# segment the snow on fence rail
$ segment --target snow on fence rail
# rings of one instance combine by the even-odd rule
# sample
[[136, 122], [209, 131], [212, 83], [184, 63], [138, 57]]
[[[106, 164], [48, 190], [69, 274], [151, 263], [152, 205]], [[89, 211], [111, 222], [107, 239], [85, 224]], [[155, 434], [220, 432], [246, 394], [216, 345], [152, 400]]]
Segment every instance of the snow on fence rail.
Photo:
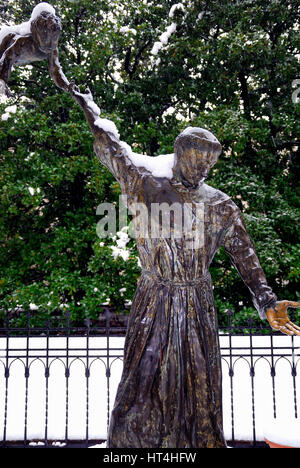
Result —
[[[20, 331], [10, 328], [0, 329], [0, 428], [1, 446], [6, 446], [12, 441], [17, 441], [25, 446], [36, 440], [47, 446], [54, 444], [67, 447], [72, 441], [80, 441], [81, 446], [88, 446], [93, 441], [106, 440], [109, 419], [122, 369], [122, 363], [125, 327], [117, 329], [120, 336], [112, 336], [108, 317], [106, 327], [53, 329], [49, 327], [41, 330], [34, 330], [29, 327], [23, 330], [23, 335], [16, 336]], [[264, 439], [264, 430], [277, 419], [283, 416], [291, 422], [298, 418], [299, 398], [299, 383], [300, 337], [289, 337], [275, 334], [265, 335], [258, 334], [248, 325], [241, 328], [238, 335], [233, 335], [229, 322], [229, 329], [220, 333], [223, 376], [223, 411], [225, 436], [233, 445], [238, 441], [251, 441], [253, 446]]]

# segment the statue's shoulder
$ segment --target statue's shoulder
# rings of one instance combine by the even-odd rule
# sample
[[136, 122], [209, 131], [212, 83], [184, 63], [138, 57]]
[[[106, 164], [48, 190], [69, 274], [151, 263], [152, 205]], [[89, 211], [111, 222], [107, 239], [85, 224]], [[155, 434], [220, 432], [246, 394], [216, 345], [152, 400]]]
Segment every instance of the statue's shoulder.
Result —
[[199, 195], [205, 200], [205, 202], [210, 204], [211, 205], [215, 205], [226, 202], [230, 204], [231, 201], [233, 203], [229, 195], [226, 194], [220, 190], [213, 187], [209, 185], [204, 183], [200, 189]]
[[17, 37], [17, 33], [12, 31], [11, 30], [9, 27], [4, 27], [0, 32], [0, 54], [4, 52], [12, 43], [15, 38]]

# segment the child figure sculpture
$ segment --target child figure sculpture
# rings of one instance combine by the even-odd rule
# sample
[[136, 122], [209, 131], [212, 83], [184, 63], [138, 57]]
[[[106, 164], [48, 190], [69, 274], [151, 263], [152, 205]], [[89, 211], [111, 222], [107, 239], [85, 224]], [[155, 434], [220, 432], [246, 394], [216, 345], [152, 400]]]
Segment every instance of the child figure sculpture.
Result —
[[49, 72], [56, 85], [67, 91], [69, 83], [61, 69], [58, 58], [58, 41], [61, 30], [61, 23], [59, 18], [55, 14], [54, 7], [44, 2], [37, 5], [32, 12], [31, 18], [28, 22], [15, 26], [8, 26], [1, 29], [0, 34], [0, 91], [8, 96], [11, 94], [8, 85], [9, 80], [13, 66], [23, 65], [46, 59], [48, 60]]

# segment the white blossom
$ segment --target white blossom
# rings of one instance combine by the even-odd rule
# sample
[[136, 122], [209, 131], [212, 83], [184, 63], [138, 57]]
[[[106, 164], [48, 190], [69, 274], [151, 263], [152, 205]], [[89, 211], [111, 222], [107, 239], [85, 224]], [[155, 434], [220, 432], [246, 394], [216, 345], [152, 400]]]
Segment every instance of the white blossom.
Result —
[[137, 31], [133, 28], [129, 28], [128, 26], [124, 26], [120, 28], [120, 32], [123, 33], [132, 33], [134, 35], [138, 34], [137, 33]]
[[116, 259], [120, 256], [124, 261], [126, 261], [128, 260], [130, 255], [130, 251], [123, 248], [121, 248], [114, 246], [110, 246], [111, 250], [112, 250], [112, 254], [115, 260]]

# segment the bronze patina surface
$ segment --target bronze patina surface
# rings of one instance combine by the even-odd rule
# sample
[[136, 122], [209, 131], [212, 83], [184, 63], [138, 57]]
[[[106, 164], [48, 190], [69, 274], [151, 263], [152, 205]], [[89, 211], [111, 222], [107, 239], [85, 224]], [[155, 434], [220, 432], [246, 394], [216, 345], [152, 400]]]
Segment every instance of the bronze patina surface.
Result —
[[[114, 132], [104, 131], [97, 123], [98, 114], [93, 111], [91, 93], [81, 94], [75, 86], [71, 85], [70, 92], [83, 110], [95, 137], [94, 150], [100, 161], [108, 168], [118, 181], [130, 207], [137, 203], [145, 204], [149, 211], [154, 203], [179, 204], [183, 209], [186, 204], [191, 207], [191, 230], [180, 237], [137, 237], [137, 244], [142, 271], [132, 305], [125, 344], [123, 373], [118, 389], [109, 429], [108, 448], [219, 448], [226, 447], [222, 426], [222, 394], [221, 365], [217, 318], [209, 267], [217, 250], [223, 245], [249, 290], [254, 304], [262, 319], [278, 305], [276, 296], [268, 285], [239, 208], [226, 194], [204, 183], [210, 169], [216, 162], [221, 150], [221, 145], [211, 133], [199, 128], [188, 128], [176, 139], [173, 177], [156, 177], [142, 165], [138, 167], [133, 163], [128, 146], [122, 142]], [[202, 242], [194, 248], [193, 230], [200, 228], [197, 218], [199, 204], [205, 209], [202, 227]], [[300, 334], [300, 328], [292, 324], [291, 334]], [[173, 234], [176, 226], [170, 226]], [[285, 304], [295, 306], [297, 302]]]
[[48, 11], [41, 11], [30, 23], [30, 32], [24, 35], [19, 33], [12, 27], [5, 28], [6, 34], [3, 35], [0, 45], [0, 79], [4, 85], [4, 91], [9, 97], [10, 93], [8, 84], [11, 73], [12, 67], [22, 65], [29, 64], [33, 62], [47, 59], [50, 74], [57, 86], [67, 91], [68, 89], [68, 81], [63, 73], [59, 63], [58, 54], [58, 41], [61, 30], [61, 23], [59, 18]]
[[[135, 227], [149, 234], [137, 236], [137, 245], [142, 269], [131, 311], [125, 345], [123, 374], [118, 389], [109, 429], [108, 448], [219, 448], [226, 447], [222, 426], [222, 388], [217, 316], [209, 267], [217, 250], [223, 245], [249, 290], [254, 304], [262, 319], [267, 317], [272, 327], [286, 334], [300, 334], [300, 328], [289, 321], [286, 311], [288, 306], [299, 307], [299, 302], [278, 301], [268, 284], [239, 209], [228, 195], [204, 183], [212, 166], [216, 163], [222, 146], [209, 131], [198, 128], [188, 128], [175, 140], [173, 165], [171, 176], [155, 176], [146, 164], [136, 164], [129, 147], [120, 140], [112, 125], [108, 125], [99, 119], [99, 111], [90, 92], [82, 95], [73, 83], [69, 84], [59, 65], [57, 46], [60, 29], [60, 21], [49, 12], [42, 12], [32, 23], [31, 33], [25, 36], [6, 34], [0, 45], [0, 79], [8, 83], [12, 65], [48, 58], [50, 73], [55, 83], [64, 90], [69, 92], [82, 108], [95, 138], [94, 150], [101, 163], [107, 167], [119, 182], [123, 193], [127, 198], [128, 206], [135, 216]], [[174, 216], [170, 216], [170, 235], [153, 235], [153, 226], [160, 234], [160, 222], [170, 214], [169, 206], [176, 206], [182, 220], [187, 208], [190, 222], [188, 230], [179, 230], [180, 224]], [[155, 222], [142, 221], [133, 208], [141, 203], [149, 213], [154, 205], [164, 205], [161, 216], [149, 216]]]

